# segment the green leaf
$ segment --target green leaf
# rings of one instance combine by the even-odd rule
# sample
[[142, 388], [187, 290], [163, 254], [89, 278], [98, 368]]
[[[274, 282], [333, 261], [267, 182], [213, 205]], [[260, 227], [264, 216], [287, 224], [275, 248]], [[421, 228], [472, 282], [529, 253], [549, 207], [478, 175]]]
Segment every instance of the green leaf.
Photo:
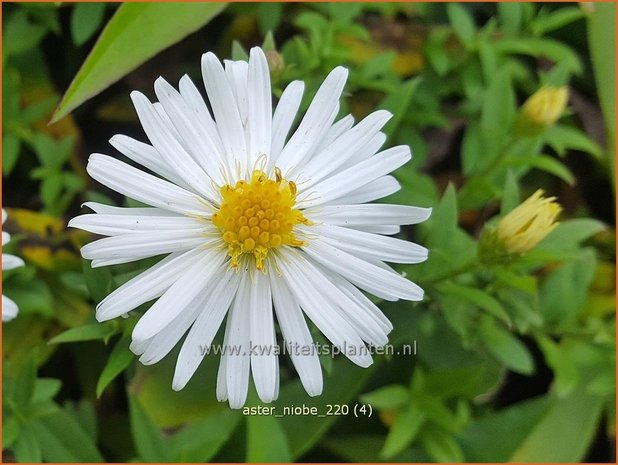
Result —
[[449, 19], [449, 21], [461, 43], [467, 48], [471, 48], [476, 32], [476, 30], [473, 19], [465, 7], [459, 3], [452, 2], [447, 4], [447, 12]]
[[516, 2], [500, 2], [495, 6], [497, 6], [499, 18], [502, 26], [502, 31], [506, 34], [504, 35], [512, 36], [516, 35], [520, 30], [523, 16], [523, 10], [521, 4]]
[[569, 47], [563, 43], [555, 40], [544, 38], [522, 37], [516, 38], [505, 38], [495, 42], [495, 49], [504, 55], [521, 54], [537, 57], [544, 57], [551, 60], [556, 63], [560, 63], [568, 69], [572, 74], [580, 74], [582, 70], [582, 66], [581, 61], [576, 53]]
[[396, 90], [388, 94], [386, 98], [381, 102], [380, 107], [391, 112], [394, 115], [385, 127], [384, 131], [389, 137], [394, 134], [397, 130], [407, 112], [409, 106], [415, 91], [421, 81], [421, 78], [417, 77], [408, 80], [399, 85]]
[[580, 130], [574, 127], [556, 124], [548, 128], [544, 134], [544, 137], [548, 144], [561, 156], [566, 155], [567, 150], [577, 150], [585, 152], [597, 158], [602, 158], [602, 148], [586, 134]]
[[35, 360], [35, 356], [31, 355], [22, 366], [20, 370], [15, 383], [14, 400], [16, 405], [21, 409], [25, 408], [31, 401], [34, 393], [36, 377], [36, 372], [37, 370]]
[[578, 258], [562, 265], [545, 279], [539, 293], [541, 312], [546, 322], [550, 324], [566, 323], [574, 319], [583, 308], [588, 294], [588, 289], [592, 282], [596, 266], [596, 255], [594, 250], [586, 249], [579, 254]]
[[106, 340], [116, 332], [116, 329], [108, 324], [100, 323], [95, 323], [69, 329], [51, 339], [48, 343], [53, 344], [64, 343], [81, 341]]
[[611, 184], [615, 190], [616, 178], [616, 156], [615, 152], [616, 140], [616, 52], [616, 5], [612, 2], [591, 4], [592, 13], [588, 15], [588, 41], [599, 100], [603, 114], [607, 136], [607, 160], [612, 176]]
[[512, 170], [508, 170], [506, 176], [505, 184], [502, 197], [500, 212], [502, 216], [506, 214], [512, 210], [519, 205], [521, 200], [517, 178]]
[[543, 35], [549, 32], [563, 27], [584, 17], [581, 7], [563, 7], [544, 15], [539, 14], [535, 20], [531, 23], [531, 28], [535, 35]]
[[236, 40], [235, 39], [232, 43], [232, 47], [231, 58], [236, 61], [241, 60], [247, 61], [249, 59], [249, 55], [248, 54], [242, 45], [241, 43]]
[[20, 140], [12, 134], [8, 133], [2, 135], [2, 172], [4, 176], [8, 176], [12, 171], [18, 159], [21, 145]]
[[128, 395], [130, 415], [131, 429], [136, 449], [141, 459], [145, 462], [171, 462], [173, 458], [170, 450], [160, 430], [155, 426], [145, 410], [143, 408], [138, 400], [131, 395]]
[[103, 20], [106, 7], [106, 3], [90, 2], [88, 3], [76, 3], [72, 11], [71, 18], [70, 27], [73, 43], [78, 46], [83, 44], [90, 39], [100, 26]]
[[497, 318], [508, 325], [511, 325], [511, 321], [509, 316], [499, 301], [494, 298], [482, 290], [450, 282], [447, 282], [439, 285], [438, 289], [442, 292], [454, 296], [472, 303], [484, 310], [489, 314]]
[[205, 463], [210, 461], [231, 436], [241, 418], [240, 412], [223, 407], [217, 411], [207, 413], [204, 418], [184, 428], [170, 438], [171, 448], [175, 451], [176, 457], [175, 461], [180, 462]]
[[480, 327], [482, 336], [488, 351], [507, 367], [515, 372], [527, 375], [531, 374], [534, 370], [534, 363], [531, 354], [523, 343], [509, 332], [500, 327], [493, 319], [487, 318], [482, 318]]
[[94, 96], [161, 51], [202, 27], [226, 7], [226, 3], [125, 3], [120, 6], [105, 28], [91, 52], [66, 92], [51, 121], [53, 123], [61, 119], [85, 101]]
[[291, 461], [291, 453], [287, 439], [278, 418], [270, 415], [249, 415], [247, 418], [247, 454], [246, 461], [249, 463], [283, 463]]
[[547, 412], [509, 459], [509, 461], [522, 463], [539, 462], [579, 462], [584, 458], [589, 446], [597, 431], [600, 416], [602, 409], [602, 398], [591, 396], [581, 392], [576, 392], [565, 398], [556, 400]]
[[73, 145], [73, 136], [67, 136], [59, 140], [56, 140], [44, 133], [35, 133], [33, 140], [33, 145], [37, 156], [42, 166], [54, 170], [60, 168], [70, 156]]
[[275, 31], [278, 27], [282, 19], [283, 7], [281, 3], [259, 3], [256, 10], [261, 33], [264, 35], [271, 31]]
[[424, 385], [424, 391], [441, 398], [446, 398], [463, 397], [471, 399], [486, 393], [495, 386], [501, 379], [501, 370], [496, 363], [492, 363], [491, 359], [486, 359], [481, 363], [472, 364], [474, 361], [469, 361], [462, 365], [434, 370], [427, 373]]
[[481, 118], [481, 127], [485, 135], [494, 134], [498, 140], [494, 141], [494, 145], [498, 145], [498, 149], [500, 148], [499, 143], [505, 136], [510, 129], [513, 123], [515, 115], [515, 97], [511, 80], [506, 69], [502, 68], [496, 72], [486, 91], [483, 102]]
[[3, 62], [11, 55], [22, 53], [31, 49], [39, 44], [47, 32], [45, 27], [41, 25], [32, 23], [23, 9], [19, 9], [9, 16], [3, 31]]
[[94, 405], [88, 399], [82, 399], [78, 404], [66, 406], [69, 412], [82, 428], [85, 433], [94, 441], [96, 441], [97, 435], [97, 418]]
[[21, 424], [17, 417], [13, 415], [7, 415], [5, 412], [5, 417], [3, 418], [2, 433], [2, 448], [5, 449], [9, 448], [13, 445], [20, 435], [21, 429]]
[[558, 226], [536, 246], [536, 250], [545, 250], [560, 251], [576, 249], [581, 243], [598, 233], [607, 230], [607, 225], [595, 219], [587, 218], [577, 218], [560, 222]]
[[409, 405], [401, 412], [397, 416], [389, 432], [385, 443], [380, 455], [386, 459], [391, 458], [404, 450], [415, 438], [418, 434], [421, 428], [425, 422], [426, 416], [425, 412], [420, 409], [416, 400], [412, 398]]
[[564, 350], [561, 346], [549, 338], [540, 336], [537, 340], [544, 354], [546, 362], [552, 369], [554, 373], [553, 388], [555, 392], [560, 398], [571, 393], [576, 388], [580, 378], [575, 362], [569, 352]]
[[547, 412], [551, 406], [553, 400], [547, 396], [520, 402], [510, 407], [488, 413], [467, 426], [460, 436], [466, 459], [471, 462], [507, 462], [513, 454]]
[[423, 431], [421, 438], [422, 443], [426, 451], [436, 462], [459, 463], [464, 462], [465, 458], [461, 448], [452, 436], [441, 429], [436, 427], [430, 427]]
[[101, 374], [97, 383], [96, 392], [97, 397], [100, 397], [103, 392], [110, 382], [124, 370], [131, 363], [134, 358], [133, 354], [129, 349], [130, 338], [127, 335], [118, 341], [110, 354], [109, 358]]
[[449, 239], [456, 231], [458, 223], [458, 216], [457, 197], [455, 189], [453, 185], [449, 184], [444, 193], [437, 207], [433, 210], [432, 215], [425, 225], [429, 230], [428, 239], [428, 246], [439, 246], [449, 243]]
[[82, 269], [86, 285], [95, 302], [100, 302], [115, 289], [115, 285], [112, 274], [108, 267], [102, 267], [92, 268], [91, 263], [86, 260], [82, 260]]
[[30, 424], [27, 424], [21, 429], [19, 437], [15, 443], [13, 450], [14, 452], [16, 461], [23, 463], [40, 463], [43, 461], [43, 457], [41, 447]]
[[409, 398], [409, 391], [406, 387], [399, 385], [388, 385], [366, 394], [363, 394], [360, 398], [363, 403], [370, 404], [375, 408], [382, 410], [394, 410], [400, 408], [408, 402]]
[[545, 155], [532, 155], [528, 156], [507, 157], [504, 161], [505, 166], [520, 167], [533, 167], [552, 174], [561, 179], [570, 185], [575, 184], [575, 177], [566, 166], [551, 156]]
[[[346, 434], [341, 436], [327, 437], [319, 444], [334, 453], [344, 461], [352, 463], [381, 463], [383, 459], [378, 452], [383, 445], [384, 439], [383, 435], [373, 434]], [[397, 455], [390, 459], [392, 462], [413, 463], [424, 463], [430, 460], [419, 448], [407, 448], [402, 453]]]
[[35, 382], [33, 395], [32, 396], [32, 403], [36, 403], [50, 401], [57, 395], [60, 390], [62, 386], [61, 381], [57, 379], [47, 378], [38, 378]]
[[104, 462], [103, 458], [97, 449], [95, 443], [87, 433], [85, 433], [82, 427], [69, 413], [63, 410], [59, 410], [54, 413], [40, 418], [31, 424], [37, 439], [40, 444], [42, 449], [43, 459], [48, 462]]

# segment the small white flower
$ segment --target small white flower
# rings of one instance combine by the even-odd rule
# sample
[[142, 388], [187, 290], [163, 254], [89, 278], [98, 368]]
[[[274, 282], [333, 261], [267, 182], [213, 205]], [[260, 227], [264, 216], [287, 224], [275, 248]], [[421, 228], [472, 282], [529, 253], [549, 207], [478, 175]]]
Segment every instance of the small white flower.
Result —
[[[14, 301], [2, 294], [2, 321], [5, 322], [13, 320], [17, 315], [19, 310], [18, 307]], [[2, 270], [8, 270], [23, 266], [25, 265], [22, 259], [13, 255], [2, 253]], [[2, 247], [10, 241], [10, 235], [2, 230]], [[2, 225], [6, 220], [7, 216], [6, 211], [2, 208]]]
[[[223, 351], [217, 381], [217, 398], [238, 409], [246, 400], [250, 370], [260, 399], [267, 403], [277, 398], [279, 378], [273, 308], [286, 345], [310, 348], [313, 341], [304, 315], [335, 345], [346, 349], [349, 360], [365, 368], [373, 361], [364, 344], [385, 345], [392, 325], [359, 288], [386, 300], [421, 300], [424, 292], [383, 262], [416, 263], [426, 260], [426, 248], [392, 237], [403, 226], [425, 221], [432, 210], [408, 206], [369, 203], [397, 191], [401, 186], [388, 174], [411, 159], [410, 149], [403, 145], [379, 152], [386, 138], [381, 129], [391, 116], [387, 111], [374, 112], [355, 125], [351, 114], [335, 122], [348, 70], [339, 66], [328, 75], [293, 134], [288, 138], [301, 102], [304, 82], [294, 81], [284, 91], [273, 114], [268, 64], [261, 49], [253, 48], [248, 61], [225, 61], [225, 69], [211, 52], [202, 56], [203, 77], [213, 116], [190, 78], [183, 76], [177, 91], [160, 77], [154, 84], [159, 103], [152, 104], [141, 92], [130, 94], [151, 146], [119, 134], [109, 142], [130, 159], [154, 173], [148, 173], [106, 155], [91, 154], [87, 169], [90, 176], [114, 190], [153, 208], [118, 208], [91, 202], [85, 204], [97, 213], [76, 217], [68, 225], [108, 236], [82, 247], [82, 257], [92, 260], [93, 267], [124, 263], [167, 253], [164, 259], [117, 289], [97, 306], [97, 319], [102, 322], [125, 314], [142, 304], [158, 298], [133, 329], [131, 348], [145, 365], [159, 362], [187, 332], [176, 365], [172, 388], [182, 390], [195, 371], [225, 318], [226, 322]], [[317, 352], [292, 350], [290, 355], [306, 391], [312, 396], [321, 394], [323, 381]]]

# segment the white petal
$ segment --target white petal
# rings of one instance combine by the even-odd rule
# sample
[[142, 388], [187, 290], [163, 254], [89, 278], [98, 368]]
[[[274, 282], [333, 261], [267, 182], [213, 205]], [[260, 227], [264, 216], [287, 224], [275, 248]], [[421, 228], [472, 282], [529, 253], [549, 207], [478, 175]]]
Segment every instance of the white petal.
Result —
[[428, 219], [431, 214], [432, 209], [412, 206], [385, 204], [365, 204], [363, 205], [327, 205], [304, 211], [303, 214], [313, 221], [322, 222], [343, 226], [372, 225], [408, 225], [420, 223]]
[[286, 177], [289, 170], [295, 166], [315, 149], [320, 140], [327, 132], [335, 117], [333, 113], [338, 107], [338, 102], [346, 81], [348, 73], [347, 69], [337, 66], [327, 77], [318, 90], [298, 128], [283, 149], [276, 162]]
[[[167, 114], [169, 115], [171, 122], [181, 136], [183, 144], [192, 158], [216, 184], [222, 184], [221, 162], [220, 153], [205, 128], [201, 126], [193, 111], [179, 92], [163, 79], [159, 78], [155, 82], [155, 92]], [[179, 171], [182, 166], [178, 165]]]
[[3, 246], [10, 241], [10, 235], [6, 232], [2, 231], [2, 244]]
[[[210, 52], [202, 55], [202, 71], [204, 83], [215, 117], [216, 125], [221, 138], [222, 144], [227, 156], [228, 164], [233, 170], [231, 176], [237, 176], [241, 173], [246, 173], [247, 153], [244, 131], [237, 105], [230, 104], [235, 98], [222, 66], [216, 56]], [[240, 173], [237, 173], [237, 165]]]
[[[158, 255], [188, 250], [208, 244], [209, 239], [200, 234], [199, 230], [190, 229], [187, 230], [163, 231], [136, 233], [99, 239], [84, 246], [81, 250], [82, 257], [89, 260], [98, 260], [121, 259], [124, 263]], [[210, 238], [211, 242], [216, 239]]]
[[396, 263], [420, 263], [426, 260], [428, 255], [428, 250], [420, 245], [404, 240], [328, 224], [319, 224], [310, 227], [312, 233], [318, 234], [324, 241], [337, 248], [361, 257]]
[[228, 325], [224, 342], [224, 347], [228, 352], [221, 361], [225, 360], [225, 372], [228, 402], [231, 408], [236, 409], [241, 408], [246, 401], [248, 386], [250, 367], [250, 293], [248, 276], [244, 275], [228, 316]]
[[[194, 322], [204, 301], [207, 296], [207, 291], [205, 290], [194, 298], [178, 316], [171, 321], [162, 329], [152, 337], [144, 341], [149, 341], [143, 350], [139, 360], [143, 365], [151, 365], [157, 363], [165, 357], [176, 345]], [[136, 346], [139, 345], [140, 340], [136, 340]]]
[[19, 310], [16, 304], [9, 298], [2, 294], [2, 322], [7, 322], [13, 320], [17, 315]]
[[275, 399], [276, 387], [276, 369], [278, 361], [275, 352], [276, 341], [275, 336], [271, 292], [268, 277], [257, 271], [250, 283], [250, 340], [254, 350], [251, 354], [251, 368], [255, 385], [259, 398], [266, 403], [270, 403]]
[[386, 235], [390, 235], [399, 234], [401, 227], [394, 225], [358, 225], [354, 226], [351, 226], [351, 228], [356, 229], [362, 231]]
[[[389, 111], [381, 110], [370, 114], [354, 127], [343, 134], [332, 143], [314, 156], [303, 166], [299, 179], [299, 184], [305, 189], [309, 188], [332, 173], [354, 156], [354, 154], [367, 145], [393, 115]], [[306, 180], [306, 182], [300, 182], [300, 179]]]
[[20, 258], [16, 256], [8, 254], [2, 254], [2, 270], [10, 270], [16, 268], [21, 267], [25, 265], [24, 261]]
[[199, 196], [168, 182], [143, 172], [127, 164], [108, 156], [100, 154], [92, 154], [89, 158], [87, 169], [90, 176], [115, 191], [146, 204], [179, 213], [201, 215], [212, 211], [212, 206]]
[[344, 133], [353, 127], [354, 123], [354, 117], [350, 114], [342, 118], [331, 126], [317, 146], [316, 149], [316, 153], [324, 149], [334, 142], [334, 141]]
[[[153, 145], [169, 165], [173, 167], [178, 174], [196, 192], [207, 198], [213, 199], [217, 196], [213, 187], [212, 180], [204, 170], [191, 156], [179, 142], [164, 120], [160, 117], [149, 100], [141, 92], [133, 91], [131, 97], [145, 132]], [[164, 99], [168, 106], [173, 108], [170, 102], [173, 98], [169, 85], [159, 77], [155, 83], [155, 89], [158, 97]], [[187, 132], [181, 121], [177, 121], [180, 134]], [[174, 118], [181, 116], [174, 114]]]
[[348, 160], [339, 167], [337, 171], [342, 171], [356, 165], [361, 162], [366, 160], [375, 155], [385, 143], [387, 138], [383, 132], [379, 132], [370, 139], [368, 143], [355, 152]]
[[389, 320], [375, 304], [356, 287], [344, 278], [337, 274], [330, 272], [325, 268], [320, 265], [320, 269], [326, 274], [328, 279], [334, 284], [352, 300], [358, 305], [354, 308], [342, 307], [346, 312], [362, 312], [374, 321], [382, 330], [386, 335], [394, 328]]
[[177, 213], [159, 208], [143, 207], [129, 208], [112, 206], [90, 201], [82, 203], [82, 207], [86, 207], [99, 214], [110, 215], [119, 215], [142, 216], [166, 216], [178, 218], [183, 218], [184, 216]]
[[208, 138], [215, 148], [214, 154], [216, 154], [217, 159], [222, 162], [226, 161], [224, 154], [224, 149], [216, 125], [200, 92], [190, 78], [186, 74], [180, 79], [179, 86], [180, 93], [185, 102], [193, 111], [193, 115], [196, 119], [196, 125], [204, 131], [204, 137]]
[[[328, 283], [314, 266], [299, 254], [291, 249], [283, 258], [277, 257], [277, 263], [288, 286], [297, 299], [304, 311], [325, 336], [345, 354], [348, 358], [359, 366], [366, 367], [372, 363], [371, 355], [366, 351], [366, 346], [354, 328], [341, 315], [331, 297], [323, 287]], [[348, 299], [343, 299], [345, 304]]]
[[271, 153], [271, 167], [275, 165], [278, 157], [283, 148], [288, 134], [292, 126], [301, 103], [304, 90], [304, 82], [300, 81], [292, 81], [283, 92], [276, 107], [273, 117], [272, 126]]
[[325, 203], [328, 205], [351, 204], [360, 204], [377, 200], [392, 194], [400, 190], [401, 186], [397, 180], [392, 175], [387, 175], [370, 182], [346, 194]]
[[189, 187], [182, 177], [164, 160], [156, 149], [150, 145], [138, 141], [130, 137], [118, 134], [112, 137], [109, 142], [117, 150], [130, 159], [159, 175], [176, 184], [186, 189]]
[[214, 251], [204, 251], [192, 266], [188, 268], [150, 308], [140, 319], [134, 328], [132, 334], [133, 339], [138, 340], [148, 339], [156, 334], [187, 308], [194, 298], [208, 286], [210, 286], [213, 276], [223, 261], [224, 254]]
[[205, 354], [204, 348], [210, 346], [226, 314], [239, 286], [241, 274], [229, 268], [225, 271], [221, 271], [221, 275], [216, 284], [208, 293], [208, 297], [200, 307], [198, 316], [186, 338], [179, 353], [174, 375], [172, 386], [174, 390], [181, 390], [195, 373]]
[[266, 58], [262, 50], [257, 47], [253, 47], [250, 51], [247, 86], [248, 90], [248, 124], [250, 137], [248, 141], [249, 157], [249, 167], [252, 167], [258, 158], [263, 155], [266, 156], [270, 155], [271, 149], [272, 113], [272, 95], [270, 79], [270, 74]]
[[5, 222], [7, 218], [7, 214], [5, 210], [3, 208], [2, 211], [2, 224], [4, 224], [4, 222]]
[[[228, 352], [224, 350], [221, 354], [219, 366], [217, 374], [216, 389], [216, 397], [219, 402], [223, 402], [228, 400], [227, 373], [226, 367], [227, 363]], [[229, 335], [231, 323], [231, 318], [230, 316], [232, 309], [231, 307], [228, 312], [228, 317], [226, 323], [224, 335], [224, 348], [229, 340]]]
[[357, 165], [340, 172], [324, 180], [313, 187], [307, 194], [307, 198], [298, 202], [298, 208], [306, 208], [313, 206], [320, 205], [345, 195], [389, 173], [410, 160], [411, 156], [409, 147], [405, 146], [398, 146], [386, 150]]
[[163, 231], [186, 230], [195, 229], [197, 233], [212, 230], [211, 225], [205, 222], [192, 217], [156, 216], [148, 215], [140, 216], [92, 214], [87, 214], [73, 218], [68, 224], [69, 227], [73, 227], [88, 231], [97, 234], [111, 236], [134, 233], [140, 233], [152, 231]]
[[420, 287], [398, 274], [386, 270], [325, 243], [317, 238], [302, 249], [313, 259], [327, 268], [341, 275], [354, 284], [377, 296], [389, 300], [393, 300], [391, 296], [413, 301], [423, 300], [423, 291]]
[[298, 373], [304, 388], [311, 397], [322, 394], [323, 380], [320, 362], [316, 349], [313, 345], [313, 340], [299, 305], [281, 278], [273, 273], [269, 273], [270, 281], [274, 306], [277, 317], [289, 355]]
[[248, 62], [240, 60], [236, 61], [230, 60], [224, 60], [224, 67], [226, 75], [235, 98], [235, 102], [238, 107], [238, 109], [244, 131], [245, 137], [247, 142], [249, 141], [248, 118], [249, 93], [248, 90]]
[[187, 252], [170, 254], [156, 264], [125, 283], [106, 297], [96, 308], [96, 319], [101, 322], [115, 318], [132, 310], [140, 305], [160, 296], [192, 266], [199, 259], [203, 252], [196, 248]]

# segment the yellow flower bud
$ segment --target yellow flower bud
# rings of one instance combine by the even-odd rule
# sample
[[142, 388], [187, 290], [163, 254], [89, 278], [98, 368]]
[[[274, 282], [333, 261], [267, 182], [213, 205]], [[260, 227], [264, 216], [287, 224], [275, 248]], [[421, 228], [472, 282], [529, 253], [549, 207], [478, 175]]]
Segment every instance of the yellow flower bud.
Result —
[[520, 205], [503, 217], [499, 222], [497, 228], [498, 237], [504, 244], [509, 253], [522, 253], [531, 249], [549, 234], [558, 224], [555, 220], [561, 211], [560, 205], [554, 201], [555, 197], [544, 198], [544, 190], [539, 189]]
[[558, 87], [544, 86], [538, 90], [531, 96], [527, 100], [522, 107], [520, 117], [520, 128], [528, 128], [543, 129], [552, 125], [561, 117], [566, 107], [568, 99], [568, 90], [566, 86]]
[[270, 50], [265, 53], [271, 76], [275, 80], [279, 79], [285, 69], [285, 64], [283, 56], [275, 50]]

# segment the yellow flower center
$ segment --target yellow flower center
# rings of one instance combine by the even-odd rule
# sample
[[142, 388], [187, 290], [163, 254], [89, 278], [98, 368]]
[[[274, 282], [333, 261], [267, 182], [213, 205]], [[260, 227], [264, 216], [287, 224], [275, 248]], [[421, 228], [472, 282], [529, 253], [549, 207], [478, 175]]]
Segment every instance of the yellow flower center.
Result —
[[296, 247], [305, 244], [294, 235], [293, 229], [296, 224], [309, 224], [309, 220], [304, 217], [300, 210], [294, 208], [296, 201], [296, 186], [294, 182], [282, 179], [280, 170], [275, 168], [275, 179], [270, 179], [262, 170], [254, 170], [250, 181], [240, 180], [234, 185], [224, 185], [220, 190], [222, 201], [219, 210], [213, 215], [212, 220], [222, 233], [222, 237], [227, 245], [229, 255], [231, 259], [230, 266], [236, 268], [239, 264], [239, 258], [244, 254], [253, 255], [257, 269], [263, 270], [264, 262], [270, 250], [285, 245]]

